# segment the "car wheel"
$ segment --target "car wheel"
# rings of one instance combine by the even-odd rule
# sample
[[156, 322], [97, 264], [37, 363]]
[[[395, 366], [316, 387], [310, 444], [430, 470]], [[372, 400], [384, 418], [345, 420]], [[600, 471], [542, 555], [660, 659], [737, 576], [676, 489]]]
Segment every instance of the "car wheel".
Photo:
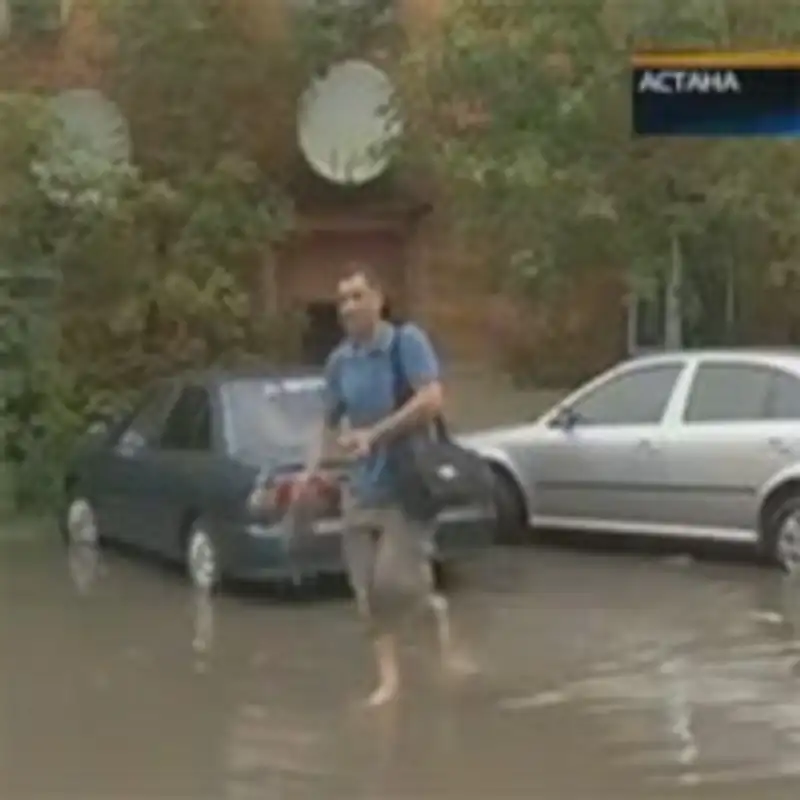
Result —
[[787, 495], [777, 502], [769, 515], [765, 530], [765, 543], [768, 555], [786, 571], [790, 573], [800, 573], [800, 492]]
[[497, 516], [496, 523], [495, 541], [500, 544], [511, 545], [519, 545], [525, 542], [528, 529], [524, 503], [521, 492], [514, 481], [508, 476], [497, 469], [493, 470], [495, 480], [494, 485], [494, 496], [495, 508]]
[[205, 591], [210, 591], [218, 584], [220, 577], [220, 569], [218, 553], [213, 537], [202, 524], [196, 523], [190, 529], [186, 542], [186, 568], [189, 579], [195, 588]]
[[101, 541], [100, 532], [95, 511], [89, 500], [83, 497], [73, 497], [69, 502], [63, 516], [61, 528], [65, 542], [69, 545], [98, 546]]

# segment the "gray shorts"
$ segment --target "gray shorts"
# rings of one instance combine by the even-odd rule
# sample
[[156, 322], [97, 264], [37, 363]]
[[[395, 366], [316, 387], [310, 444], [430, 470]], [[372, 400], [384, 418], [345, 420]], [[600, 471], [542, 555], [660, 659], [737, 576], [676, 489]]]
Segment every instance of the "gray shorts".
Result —
[[415, 613], [428, 607], [436, 596], [432, 562], [435, 525], [411, 520], [399, 508], [392, 506], [373, 508], [361, 507], [353, 496], [344, 497], [344, 514], [343, 553], [351, 586], [360, 612], [375, 635], [392, 631]]

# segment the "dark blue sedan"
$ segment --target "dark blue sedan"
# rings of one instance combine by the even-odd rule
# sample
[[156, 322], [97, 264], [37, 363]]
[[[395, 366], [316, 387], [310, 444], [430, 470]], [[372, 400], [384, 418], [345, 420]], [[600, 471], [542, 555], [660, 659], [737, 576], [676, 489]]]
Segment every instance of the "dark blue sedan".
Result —
[[[183, 564], [193, 584], [209, 588], [223, 578], [297, 581], [323, 574], [341, 574], [344, 570], [340, 552], [342, 463], [326, 462], [314, 494], [313, 513], [301, 513], [291, 504], [293, 479], [299, 474], [322, 417], [322, 380], [319, 374], [305, 373], [278, 377], [265, 371], [239, 372], [210, 371], [165, 381], [150, 388], [132, 413], [92, 430], [78, 448], [66, 471], [66, 500], [61, 516], [61, 528], [68, 542], [94, 544], [113, 539]], [[494, 509], [477, 506], [446, 509], [439, 517], [436, 560], [446, 564], [491, 544], [494, 528]], [[257, 488], [269, 501], [257, 507], [249, 502]]]

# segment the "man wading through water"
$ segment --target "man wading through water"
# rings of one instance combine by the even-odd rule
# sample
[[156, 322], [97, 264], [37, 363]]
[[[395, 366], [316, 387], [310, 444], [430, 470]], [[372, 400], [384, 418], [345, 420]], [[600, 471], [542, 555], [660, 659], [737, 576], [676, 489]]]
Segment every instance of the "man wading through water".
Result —
[[[344, 503], [343, 553], [358, 608], [366, 623], [374, 646], [379, 682], [367, 704], [379, 706], [396, 697], [400, 683], [396, 635], [400, 625], [416, 612], [427, 608], [435, 617], [444, 666], [449, 669], [460, 668], [451, 641], [447, 599], [436, 593], [430, 557], [435, 526], [430, 520], [418, 519], [401, 505], [394, 476], [396, 459], [403, 458], [403, 444], [412, 436], [430, 436], [431, 425], [444, 407], [438, 359], [427, 335], [415, 325], [394, 326], [381, 318], [384, 296], [375, 276], [367, 269], [357, 267], [338, 284], [339, 312], [346, 336], [326, 362], [326, 422], [298, 488], [297, 501], [302, 502], [303, 488], [319, 467], [328, 445], [334, 438], [352, 461]], [[397, 346], [398, 357], [413, 395], [398, 409], [392, 353], [393, 343]]]

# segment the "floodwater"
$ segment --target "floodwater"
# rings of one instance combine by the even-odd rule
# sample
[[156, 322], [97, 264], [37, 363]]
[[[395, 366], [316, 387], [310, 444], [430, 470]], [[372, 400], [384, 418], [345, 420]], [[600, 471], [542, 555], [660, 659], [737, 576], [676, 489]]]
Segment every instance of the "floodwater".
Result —
[[366, 710], [359, 703], [371, 687], [371, 664], [347, 598], [327, 588], [292, 598], [264, 591], [237, 592], [211, 599], [193, 596], [178, 575], [124, 555], [28, 547], [4, 548], [0, 616], [0, 797], [4, 800], [340, 800], [480, 800], [508, 798], [559, 800], [709, 798], [797, 799], [800, 782], [800, 587], [773, 571], [730, 560], [695, 561], [650, 555], [536, 548], [494, 551], [463, 570], [453, 599], [460, 636], [479, 666], [478, 674], [454, 683], [441, 679], [432, 654], [432, 631], [420, 629], [403, 644], [407, 683], [401, 701], [388, 709]]

